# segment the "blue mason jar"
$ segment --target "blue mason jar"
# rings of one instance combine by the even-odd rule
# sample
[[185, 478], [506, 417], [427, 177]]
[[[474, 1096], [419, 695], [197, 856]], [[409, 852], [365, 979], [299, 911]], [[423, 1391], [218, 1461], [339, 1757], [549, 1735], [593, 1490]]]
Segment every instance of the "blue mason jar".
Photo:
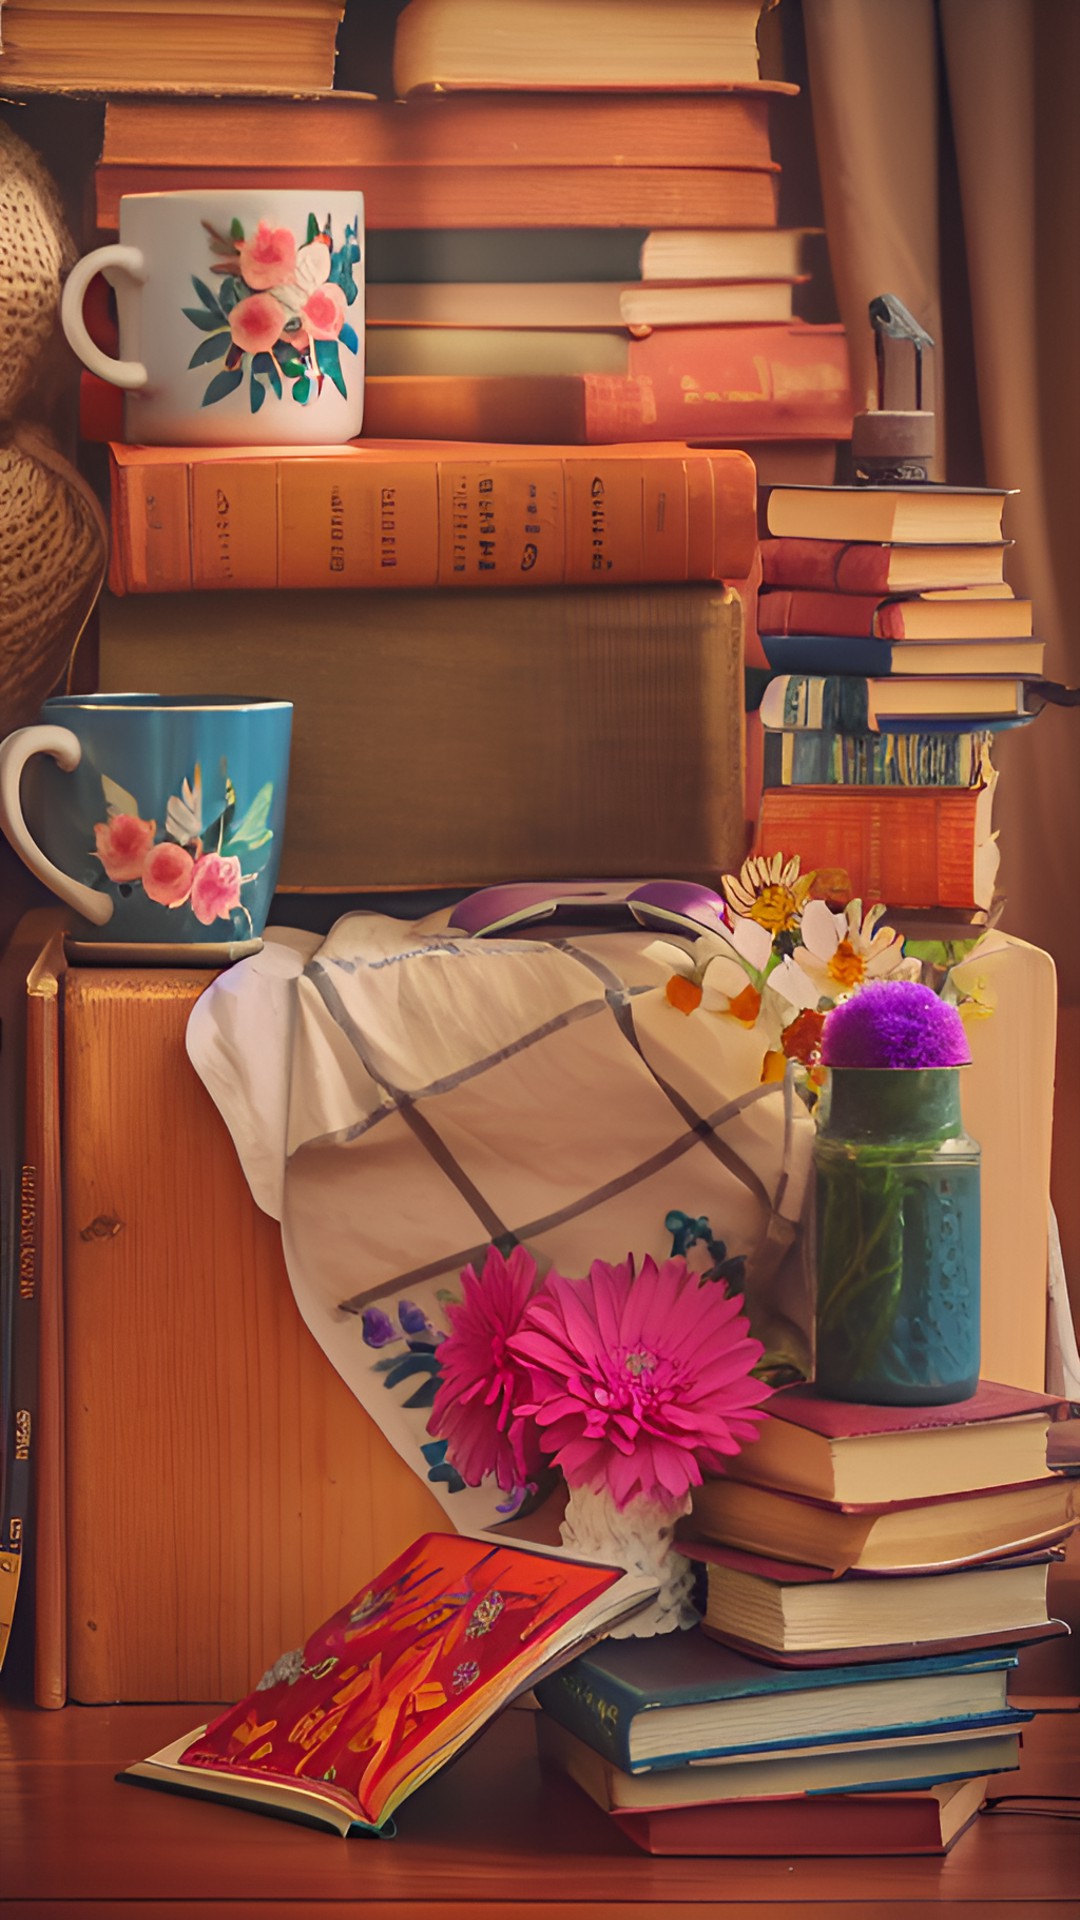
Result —
[[959, 1068], [832, 1068], [819, 1102], [814, 1153], [814, 1246], [817, 1290], [815, 1384], [829, 1398], [908, 1407], [965, 1400], [976, 1389], [980, 1360], [980, 1147], [962, 1130]]

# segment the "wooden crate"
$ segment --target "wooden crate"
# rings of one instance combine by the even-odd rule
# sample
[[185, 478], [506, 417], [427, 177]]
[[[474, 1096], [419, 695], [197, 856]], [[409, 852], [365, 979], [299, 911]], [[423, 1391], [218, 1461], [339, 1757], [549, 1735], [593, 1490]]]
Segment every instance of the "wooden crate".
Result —
[[232, 1700], [422, 1530], [447, 1525], [435, 1498], [403, 1463], [327, 1362], [300, 1319], [284, 1267], [278, 1225], [255, 1207], [226, 1129], [185, 1055], [184, 1030], [191, 1007], [212, 973], [126, 970], [71, 967], [60, 978], [63, 1046], [62, 1113], [66, 1522], [60, 1546], [67, 1566], [46, 1564], [42, 1588], [56, 1595], [58, 1572], [66, 1579], [65, 1621], [37, 1651], [38, 1697], [44, 1705], [63, 1701]]

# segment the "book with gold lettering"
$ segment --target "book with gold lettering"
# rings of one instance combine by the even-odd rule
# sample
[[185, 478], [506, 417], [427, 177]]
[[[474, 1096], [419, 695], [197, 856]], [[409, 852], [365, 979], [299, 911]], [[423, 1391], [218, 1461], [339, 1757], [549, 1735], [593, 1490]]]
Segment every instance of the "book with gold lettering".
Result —
[[693, 450], [680, 443], [602, 448], [365, 442], [323, 449], [110, 446], [113, 535], [109, 584], [114, 593], [245, 587], [411, 588], [603, 585], [743, 579], [753, 566], [756, 537], [756, 480], [753, 462], [741, 450]]
[[486, 1535], [424, 1534], [314, 1632], [303, 1647], [280, 1659], [254, 1690], [205, 1727], [121, 1771], [120, 1780], [218, 1799], [345, 1834], [386, 1831], [399, 1805], [447, 1762], [512, 1698], [655, 1596], [656, 1584], [647, 1576]]

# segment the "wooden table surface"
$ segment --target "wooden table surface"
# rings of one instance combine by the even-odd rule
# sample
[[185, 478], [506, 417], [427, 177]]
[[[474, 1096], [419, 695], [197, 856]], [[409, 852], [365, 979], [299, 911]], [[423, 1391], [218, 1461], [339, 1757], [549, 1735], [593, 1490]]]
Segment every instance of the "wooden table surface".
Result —
[[[199, 1915], [201, 1920], [289, 1920], [335, 1910], [371, 1920], [535, 1920], [552, 1912], [578, 1920], [648, 1920], [736, 1913], [763, 1920], [794, 1912], [831, 1919], [840, 1910], [887, 1920], [911, 1920], [917, 1909], [946, 1901], [968, 1920], [1007, 1909], [1011, 1916], [1080, 1915], [1080, 1823], [1023, 1812], [981, 1816], [944, 1859], [654, 1859], [636, 1849], [568, 1780], [542, 1772], [535, 1757], [530, 1711], [514, 1708], [401, 1809], [396, 1839], [348, 1841], [229, 1807], [117, 1784], [114, 1771], [198, 1724], [207, 1712], [175, 1704], [66, 1708], [53, 1714], [12, 1704], [0, 1711], [0, 1911], [6, 1920], [145, 1920], [148, 1915]], [[1080, 1790], [1080, 1713], [1069, 1709], [1039, 1715], [1026, 1732], [1022, 1770], [997, 1778], [995, 1792], [1049, 1794]]]

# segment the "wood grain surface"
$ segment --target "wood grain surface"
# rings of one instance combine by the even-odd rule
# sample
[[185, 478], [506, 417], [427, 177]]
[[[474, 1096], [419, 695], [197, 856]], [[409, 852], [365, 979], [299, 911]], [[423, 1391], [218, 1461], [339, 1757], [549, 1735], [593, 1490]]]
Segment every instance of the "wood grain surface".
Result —
[[231, 1700], [246, 1692], [280, 1653], [294, 1646], [421, 1531], [446, 1525], [442, 1509], [346, 1388], [302, 1323], [284, 1267], [278, 1224], [255, 1207], [223, 1122], [185, 1055], [184, 1030], [191, 1007], [211, 973], [70, 968], [64, 982], [68, 1685], [75, 1700]]
[[[467, 1752], [402, 1807], [396, 1839], [347, 1841], [237, 1809], [119, 1785], [113, 1772], [195, 1724], [199, 1710], [143, 1705], [43, 1713], [10, 1708], [0, 1715], [0, 1852], [5, 1920], [113, 1914], [273, 1915], [275, 1920], [339, 1908], [357, 1915], [452, 1920], [534, 1920], [549, 1913], [630, 1920], [740, 1913], [768, 1920], [779, 1914], [835, 1915], [839, 1910], [891, 1920], [946, 1901], [959, 1915], [1076, 1916], [1080, 1883], [1080, 1825], [1030, 1814], [982, 1815], [946, 1857], [881, 1860], [653, 1859], [637, 1851], [569, 1780], [540, 1771], [527, 1709], [510, 1709]], [[1080, 1719], [1067, 1713], [1039, 1717], [1027, 1731], [1021, 1773], [1000, 1777], [999, 1790], [1059, 1793], [1077, 1789]]]

